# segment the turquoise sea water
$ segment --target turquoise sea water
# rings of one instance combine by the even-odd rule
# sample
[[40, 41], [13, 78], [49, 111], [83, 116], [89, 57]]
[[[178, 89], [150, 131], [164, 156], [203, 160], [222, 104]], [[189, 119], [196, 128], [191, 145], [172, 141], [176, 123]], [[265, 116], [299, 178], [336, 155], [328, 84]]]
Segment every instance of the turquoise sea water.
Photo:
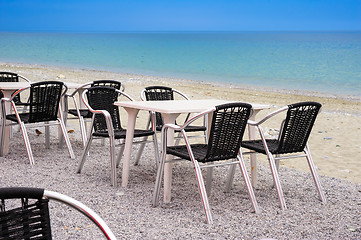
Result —
[[0, 61], [73, 67], [131, 73], [136, 73], [222, 83], [232, 83], [250, 86], [260, 86], [294, 90], [304, 90], [335, 94], [361, 96], [361, 32], [156, 32], [136, 33], [0, 33]]

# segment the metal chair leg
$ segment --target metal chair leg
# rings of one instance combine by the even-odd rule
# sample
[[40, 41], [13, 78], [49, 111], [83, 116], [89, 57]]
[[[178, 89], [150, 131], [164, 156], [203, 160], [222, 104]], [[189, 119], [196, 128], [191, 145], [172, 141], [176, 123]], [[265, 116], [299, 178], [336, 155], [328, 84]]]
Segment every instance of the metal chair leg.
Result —
[[322, 188], [314, 163], [309, 149], [308, 145], [307, 143], [305, 151], [307, 160], [315, 183], [317, 189], [321, 200], [324, 203], [328, 202], [327, 201], [323, 191]]
[[81, 136], [83, 144], [83, 147], [87, 146], [86, 145], [86, 141], [87, 137], [85, 124], [84, 119], [81, 115], [79, 118], [79, 121]]
[[[141, 144], [139, 148], [137, 153], [135, 162], [134, 163], [135, 166], [139, 164], [139, 161], [145, 147], [146, 143], [145, 142]], [[144, 137], [142, 141], [147, 141], [148, 137], [147, 135], [146, 137]]]
[[206, 192], [208, 197], [212, 196], [211, 195], [212, 184], [213, 176], [213, 167], [210, 167], [206, 169], [207, 173], [206, 171]]
[[23, 137], [24, 142], [25, 144], [28, 157], [30, 164], [32, 165], [34, 164], [34, 160], [31, 147], [29, 139], [25, 125], [23, 122], [20, 122], [20, 126]]
[[159, 164], [157, 174], [156, 179], [153, 196], [153, 200], [152, 203], [153, 207], [154, 207], [158, 206], [159, 202], [159, 197], [162, 180], [163, 173], [164, 171], [164, 167], [166, 155], [165, 151], [163, 149]]
[[213, 222], [212, 216], [208, 200], [206, 189], [204, 183], [203, 177], [201, 171], [198, 161], [193, 161], [195, 166], [195, 170], [198, 183], [201, 196], [204, 209], [206, 216], [207, 222], [208, 224], [212, 224]]
[[61, 119], [58, 119], [59, 123], [60, 124], [64, 139], [66, 143], [68, 150], [69, 153], [71, 158], [74, 159], [75, 157], [72, 147], [70, 142], [69, 137], [66, 130], [65, 126]]
[[275, 161], [271, 153], [267, 153], [268, 157], [274, 181], [274, 182], [278, 195], [282, 210], [283, 210], [287, 209], [284, 197], [282, 188], [280, 182], [277, 169], [276, 166]]
[[88, 154], [89, 149], [93, 138], [91, 134], [89, 134], [88, 140], [86, 145], [83, 151], [82, 155], [81, 160], [78, 166], [77, 173], [80, 173], [86, 160], [86, 158]]
[[228, 172], [226, 184], [225, 192], [230, 192], [230, 190], [231, 190], [234, 177], [235, 173], [236, 166], [235, 165], [231, 165]]
[[158, 144], [156, 133], [154, 133], [153, 137], [153, 141], [155, 156], [156, 163], [156, 167], [160, 166], [159, 165], [160, 160], [160, 156]]
[[256, 214], [260, 212], [256, 199], [252, 185], [248, 175], [244, 161], [242, 154], [240, 154], [237, 156], [238, 162], [239, 160], [239, 165], [241, 169], [242, 173], [245, 183], [246, 184], [250, 199], [251, 199], [252, 204]]
[[116, 168], [118, 168], [123, 155], [124, 149], [124, 145], [121, 145], [119, 151], [119, 152], [116, 163]]
[[116, 168], [115, 150], [115, 140], [113, 136], [111, 136], [109, 137], [110, 147], [110, 155], [111, 173], [111, 183], [113, 187], [117, 187], [117, 183]]

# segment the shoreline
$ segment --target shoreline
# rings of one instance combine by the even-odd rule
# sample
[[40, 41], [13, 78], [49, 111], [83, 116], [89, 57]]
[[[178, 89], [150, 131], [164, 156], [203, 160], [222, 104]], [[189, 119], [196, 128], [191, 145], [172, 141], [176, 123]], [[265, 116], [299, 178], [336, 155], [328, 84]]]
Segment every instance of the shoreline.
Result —
[[[283, 106], [291, 103], [303, 101], [317, 101], [323, 104], [322, 111], [317, 120], [309, 141], [313, 158], [318, 169], [319, 174], [348, 180], [354, 183], [361, 183], [361, 162], [359, 158], [361, 154], [361, 131], [360, 127], [361, 113], [361, 98], [310, 92], [285, 90], [243, 86], [234, 84], [218, 83], [152, 76], [83, 69], [34, 64], [12, 63], [0, 62], [0, 70], [19, 73], [32, 81], [58, 80], [66, 82], [75, 82], [84, 83], [99, 79], [117, 79], [124, 83], [126, 92], [136, 99], [139, 99], [139, 93], [145, 86], [156, 85], [167, 85], [175, 88], [185, 93], [191, 98], [221, 98], [223, 99], [268, 104], [273, 107], [267, 111], [261, 111], [259, 118]], [[305, 172], [309, 172], [306, 160], [295, 161], [292, 160], [281, 162], [282, 166], [298, 169]], [[261, 163], [268, 164], [263, 156], [258, 155]], [[278, 128], [277, 118], [275, 118], [276, 125], [270, 127]]]
[[45, 69], [50, 68], [58, 69], [61, 71], [83, 71], [100, 73], [104, 73], [115, 74], [143, 79], [144, 78], [148, 78], [162, 80], [166, 79], [171, 80], [175, 80], [188, 83], [193, 83], [212, 86], [213, 87], [219, 86], [220, 87], [231, 87], [237, 89], [255, 91], [269, 92], [285, 94], [296, 95], [309, 96], [313, 96], [321, 98], [325, 98], [340, 99], [350, 101], [361, 102], [361, 96], [345, 94], [326, 93], [322, 92], [302, 90], [288, 89], [279, 88], [273, 87], [268, 87], [264, 88], [260, 86], [252, 85], [245, 85], [233, 83], [229, 83], [225, 82], [219, 83], [211, 81], [195, 80], [183, 78], [171, 77], [166, 77], [154, 75], [139, 74], [133, 73], [129, 73], [119, 72], [107, 70], [98, 70], [89, 68], [77, 68], [62, 66], [39, 64], [22, 63], [16, 62], [12, 62], [0, 61], [0, 67], [13, 67], [36, 68], [41, 68]]

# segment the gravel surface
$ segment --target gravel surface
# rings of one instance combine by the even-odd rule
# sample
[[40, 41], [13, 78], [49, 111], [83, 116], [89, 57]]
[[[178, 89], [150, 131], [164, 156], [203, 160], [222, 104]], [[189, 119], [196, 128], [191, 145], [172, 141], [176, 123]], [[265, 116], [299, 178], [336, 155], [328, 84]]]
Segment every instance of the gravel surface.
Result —
[[[10, 154], [0, 158], [0, 187], [18, 186], [29, 187], [38, 187], [68, 195], [88, 205], [104, 219], [119, 239], [263, 239], [267, 238], [278, 239], [361, 239], [361, 185], [334, 178], [321, 176], [321, 180], [328, 203], [324, 205], [319, 199], [311, 174], [281, 167], [280, 177], [288, 209], [284, 211], [281, 210], [268, 165], [261, 159], [258, 166], [259, 184], [254, 192], [261, 210], [260, 214], [254, 214], [240, 171], [238, 169], [231, 193], [224, 193], [226, 169], [222, 168], [215, 169], [210, 204], [214, 221], [213, 225], [206, 224], [203, 210], [193, 168], [189, 162], [182, 162], [175, 165], [173, 173], [172, 200], [169, 204], [161, 203], [156, 209], [151, 206], [152, 195], [156, 174], [152, 143], [146, 148], [139, 166], [131, 166], [128, 189], [121, 189], [121, 165], [118, 171], [118, 188], [113, 188], [110, 184], [110, 171], [108, 141], [104, 146], [99, 142], [94, 142], [81, 174], [77, 174], [76, 170], [82, 151], [79, 129], [70, 127], [76, 131], [69, 136], [77, 159], [70, 159], [66, 147], [58, 148], [56, 130], [52, 127], [51, 148], [45, 149], [44, 134], [37, 136], [34, 129], [29, 129], [29, 135], [34, 155], [35, 163], [33, 167], [29, 164], [20, 132], [15, 132], [10, 145]], [[66, 206], [53, 201], [51, 207], [53, 239], [101, 239], [102, 235], [94, 225], [82, 215]], [[136, 146], [133, 152], [135, 157]]]

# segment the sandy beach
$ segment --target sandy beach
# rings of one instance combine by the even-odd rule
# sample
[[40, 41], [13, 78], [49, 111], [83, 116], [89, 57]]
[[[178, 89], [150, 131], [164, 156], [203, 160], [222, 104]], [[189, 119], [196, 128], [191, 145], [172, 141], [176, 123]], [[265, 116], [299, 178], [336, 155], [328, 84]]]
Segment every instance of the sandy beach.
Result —
[[[140, 92], [144, 87], [154, 85], [165, 85], [173, 87], [183, 92], [193, 99], [209, 98], [231, 100], [271, 105], [270, 109], [260, 112], [258, 119], [275, 110], [288, 104], [303, 101], [318, 101], [324, 106], [317, 120], [309, 141], [312, 154], [328, 200], [326, 205], [321, 205], [305, 159], [284, 160], [281, 164], [281, 180], [289, 210], [282, 212], [279, 205], [266, 158], [258, 154], [259, 166], [259, 185], [255, 190], [258, 203], [263, 211], [260, 215], [253, 214], [243, 181], [237, 181], [230, 194], [223, 193], [223, 171], [215, 172], [217, 184], [212, 191], [211, 205], [215, 223], [212, 227], [205, 224], [192, 167], [181, 165], [174, 171], [174, 187], [177, 191], [170, 204], [162, 204], [157, 208], [151, 208], [151, 196], [153, 189], [156, 170], [152, 160], [153, 151], [151, 146], [146, 149], [144, 162], [138, 167], [132, 167], [129, 190], [113, 189], [110, 185], [108, 161], [95, 164], [99, 159], [103, 159], [101, 151], [107, 152], [101, 144], [95, 145], [92, 155], [82, 174], [74, 174], [82, 151], [78, 122], [70, 122], [68, 128], [75, 131], [69, 135], [76, 155], [76, 160], [69, 159], [66, 151], [53, 146], [51, 150], [44, 150], [43, 139], [34, 134], [30, 134], [36, 165], [30, 168], [20, 134], [15, 132], [10, 148], [10, 154], [0, 158], [0, 186], [38, 186], [65, 193], [76, 198], [99, 211], [119, 238], [140, 239], [258, 239], [266, 238], [283, 239], [361, 239], [360, 211], [361, 177], [361, 98], [330, 95], [313, 92], [288, 91], [279, 89], [269, 89], [246, 87], [228, 84], [219, 84], [161, 77], [37, 65], [5, 63], [0, 63], [0, 70], [14, 72], [23, 75], [33, 82], [49, 80], [84, 83], [100, 79], [116, 79], [124, 83], [126, 92], [134, 98], [139, 99]], [[76, 215], [73, 219], [54, 221], [63, 227], [55, 232], [55, 237], [66, 232], [68, 239], [90, 239], [78, 236], [96, 232], [93, 228], [87, 225], [81, 226]], [[280, 116], [266, 123], [270, 133], [279, 128]], [[136, 124], [144, 128], [146, 117], [140, 117]], [[190, 175], [192, 179], [190, 185], [181, 180]], [[59, 209], [55, 209], [56, 215], [64, 215]], [[56, 143], [55, 132], [51, 143]], [[122, 179], [118, 170], [118, 183]], [[240, 214], [232, 214], [233, 210]], [[122, 120], [126, 122], [126, 116]]]

